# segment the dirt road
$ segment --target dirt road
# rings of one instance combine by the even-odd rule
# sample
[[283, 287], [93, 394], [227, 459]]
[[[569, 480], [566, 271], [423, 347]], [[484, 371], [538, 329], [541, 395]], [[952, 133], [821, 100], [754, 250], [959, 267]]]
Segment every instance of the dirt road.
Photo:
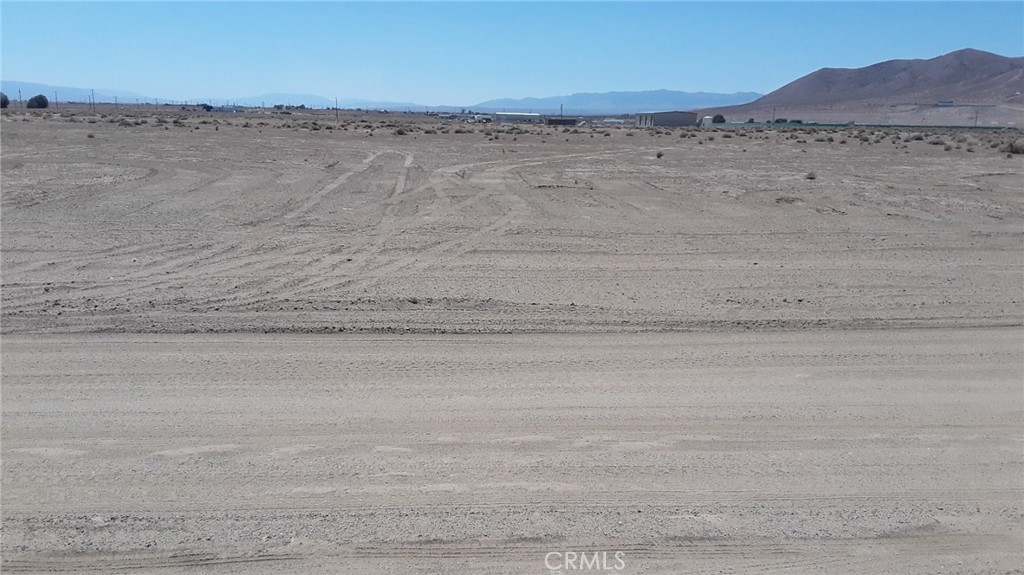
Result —
[[164, 572], [543, 573], [548, 552], [624, 552], [625, 573], [1006, 573], [1022, 560], [1021, 341], [1019, 329], [927, 329], [812, 333], [457, 336], [124, 335], [7, 337], [4, 341], [3, 454], [4, 570], [35, 572], [167, 567]]

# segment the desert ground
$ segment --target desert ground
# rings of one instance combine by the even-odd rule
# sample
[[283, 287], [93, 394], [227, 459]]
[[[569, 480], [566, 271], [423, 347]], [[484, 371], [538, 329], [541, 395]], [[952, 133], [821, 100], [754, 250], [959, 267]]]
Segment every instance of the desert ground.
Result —
[[0, 118], [2, 438], [2, 570], [11, 572], [294, 573], [783, 573], [1018, 574], [1024, 561], [1024, 216], [1022, 135], [1018, 130], [728, 125], [713, 129], [478, 125], [417, 114], [289, 110], [231, 114], [152, 106], [98, 109], [66, 106], [43, 111], [5, 110]]

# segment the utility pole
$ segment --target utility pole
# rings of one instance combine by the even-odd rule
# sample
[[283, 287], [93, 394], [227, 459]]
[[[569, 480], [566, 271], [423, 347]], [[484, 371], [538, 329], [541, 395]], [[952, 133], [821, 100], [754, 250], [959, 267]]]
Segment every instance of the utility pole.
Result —
[[59, 105], [58, 98], [56, 90], [54, 93], [54, 102], [55, 108], [59, 109]]
[[974, 127], [978, 127], [978, 121], [980, 108], [976, 106], [975, 109]]
[[335, 102], [336, 122], [341, 120], [340, 119], [340, 114], [338, 106], [338, 99], [339, 98], [335, 97]]
[[91, 89], [90, 94], [90, 104], [92, 112], [95, 112], [95, 97], [94, 90]]
[[22, 92], [20, 88], [18, 91], [19, 98], [18, 98], [20, 106], [24, 108], [24, 104], [22, 100]]

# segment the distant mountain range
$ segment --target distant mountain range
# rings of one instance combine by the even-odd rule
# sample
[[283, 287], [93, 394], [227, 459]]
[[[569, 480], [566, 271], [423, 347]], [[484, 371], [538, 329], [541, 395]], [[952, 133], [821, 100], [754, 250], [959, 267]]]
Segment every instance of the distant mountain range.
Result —
[[115, 100], [123, 102], [154, 102], [153, 98], [137, 93], [123, 90], [111, 89], [98, 89], [94, 91], [90, 89], [16, 81], [0, 80], [0, 90], [12, 100], [17, 100], [20, 89], [22, 99], [27, 100], [34, 95], [42, 94], [51, 100], [56, 97], [58, 101], [67, 102], [88, 102], [93, 93], [96, 102], [114, 102]]
[[557, 113], [561, 110], [570, 115], [609, 114], [657, 111], [690, 110], [747, 103], [759, 98], [761, 94], [750, 92], [740, 92], [728, 94], [718, 93], [655, 90], [645, 91], [593, 93], [579, 93], [570, 95], [540, 98], [502, 99], [491, 100], [474, 105], [471, 109], [482, 111], [495, 111]]
[[[138, 102], [166, 104], [171, 103], [193, 104], [208, 103], [213, 105], [264, 106], [272, 106], [278, 104], [296, 106], [303, 105], [316, 108], [327, 108], [335, 106], [335, 100], [309, 94], [271, 93], [254, 96], [230, 98], [197, 97], [186, 100], [171, 99], [116, 89], [90, 89], [6, 80], [0, 80], [0, 90], [13, 99], [17, 99], [19, 90], [25, 100], [36, 94], [45, 94], [49, 100], [56, 97], [58, 101], [71, 102], [88, 102], [92, 96], [96, 102], [109, 103], [117, 101], [131, 104]], [[338, 100], [338, 107], [350, 108], [402, 110], [423, 108], [423, 106], [412, 103], [374, 101], [358, 99]]]
[[[964, 49], [931, 59], [892, 60], [857, 69], [824, 68], [796, 80], [766, 95], [750, 92], [728, 94], [663, 90], [622, 92], [584, 93], [540, 98], [496, 99], [465, 106], [425, 106], [413, 103], [350, 99], [338, 100], [339, 107], [369, 109], [492, 112], [496, 111], [554, 113], [562, 111], [567, 115], [615, 114], [675, 110], [699, 110], [703, 113], [721, 112], [741, 121], [748, 115], [762, 117], [785, 111], [828, 110], [838, 117], [898, 106], [933, 106], [938, 103], [996, 106], [1004, 108], [1011, 124], [1024, 102], [1024, 57], [1011, 58], [973, 49]], [[186, 103], [210, 103], [216, 105], [271, 106], [279, 104], [320, 108], [334, 107], [335, 99], [306, 94], [272, 93], [257, 96], [230, 98], [193, 98]], [[87, 102], [92, 94], [88, 89], [3, 80], [0, 89], [15, 100], [20, 89], [23, 100], [40, 93], [52, 98], [55, 92], [59, 101]], [[177, 101], [122, 90], [103, 89], [94, 91], [97, 102], [148, 102], [173, 103]]]
[[[426, 110], [449, 112], [457, 112], [465, 109], [477, 112], [512, 111], [526, 111], [555, 113], [562, 109], [565, 113], [574, 115], [631, 113], [640, 111], [681, 110], [745, 103], [756, 99], [760, 94], [749, 92], [723, 94], [699, 92], [694, 93], [664, 90], [628, 92], [585, 93], [543, 98], [499, 99], [466, 106], [429, 106], [408, 102], [381, 101], [361, 99], [338, 99], [337, 106], [347, 109]], [[122, 90], [104, 89], [91, 90], [82, 88], [3, 80], [0, 84], [0, 90], [16, 100], [20, 89], [23, 100], [40, 93], [64, 102], [88, 102], [92, 96], [96, 102], [153, 103], [176, 103], [250, 106], [299, 105], [316, 108], [331, 108], [335, 106], [335, 99], [307, 94], [271, 93], [254, 96], [227, 98], [198, 97], [187, 100], [175, 100]]]

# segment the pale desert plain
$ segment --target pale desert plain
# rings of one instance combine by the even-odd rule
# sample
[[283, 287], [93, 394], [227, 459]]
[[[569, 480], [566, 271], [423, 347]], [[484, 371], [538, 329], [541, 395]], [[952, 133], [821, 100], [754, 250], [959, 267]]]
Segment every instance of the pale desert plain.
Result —
[[570, 573], [1003, 574], [1024, 572], [1024, 294], [1024, 155], [1009, 153], [1021, 131], [920, 128], [727, 126], [711, 129], [470, 125], [423, 115], [315, 112], [223, 114], [163, 108], [63, 108], [3, 111], [2, 134], [2, 570], [14, 573]]

